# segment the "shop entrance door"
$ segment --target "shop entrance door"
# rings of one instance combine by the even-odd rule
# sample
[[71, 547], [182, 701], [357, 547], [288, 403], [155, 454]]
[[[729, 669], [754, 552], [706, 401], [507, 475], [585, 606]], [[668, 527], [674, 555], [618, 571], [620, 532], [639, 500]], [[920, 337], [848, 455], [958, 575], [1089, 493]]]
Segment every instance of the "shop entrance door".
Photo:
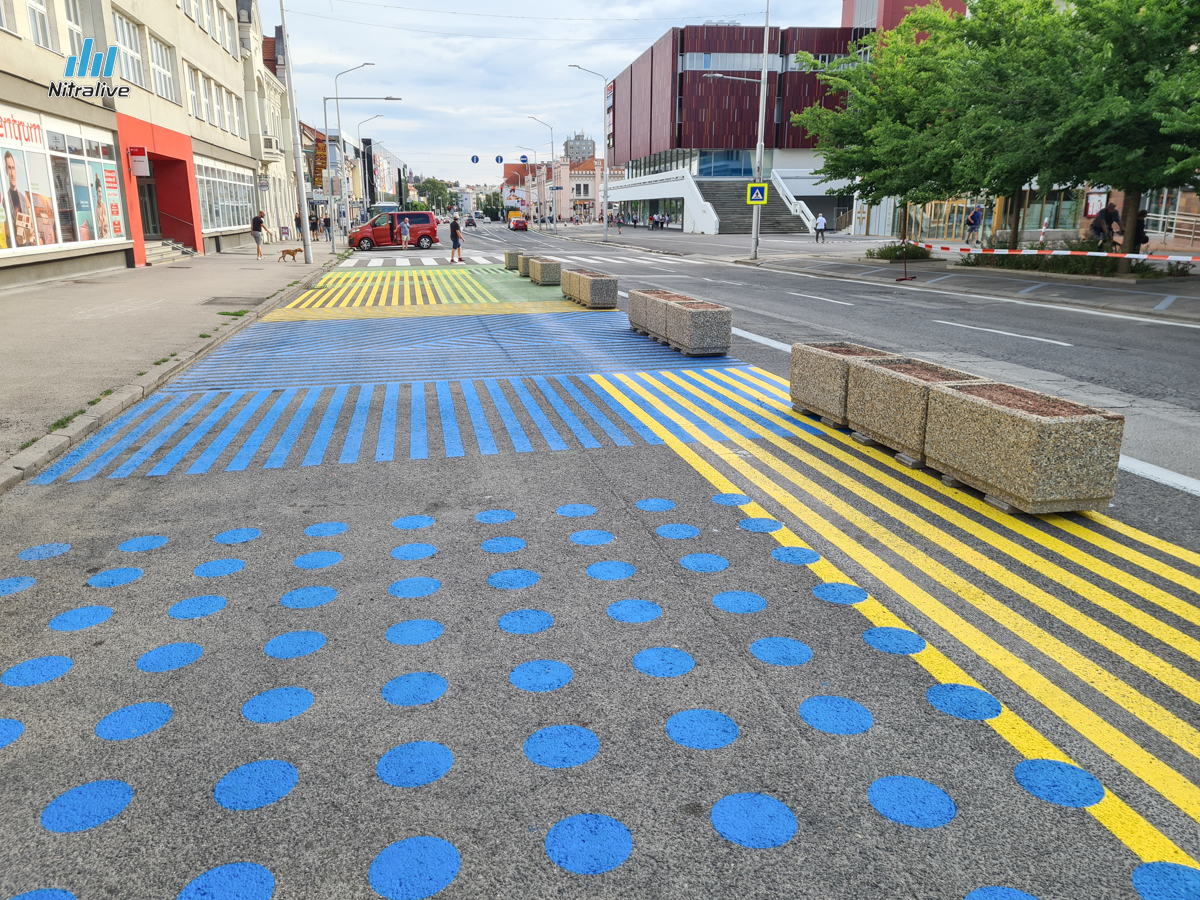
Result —
[[163, 236], [161, 227], [156, 185], [153, 174], [148, 177], [138, 176], [138, 191], [144, 238], [148, 240], [161, 240]]

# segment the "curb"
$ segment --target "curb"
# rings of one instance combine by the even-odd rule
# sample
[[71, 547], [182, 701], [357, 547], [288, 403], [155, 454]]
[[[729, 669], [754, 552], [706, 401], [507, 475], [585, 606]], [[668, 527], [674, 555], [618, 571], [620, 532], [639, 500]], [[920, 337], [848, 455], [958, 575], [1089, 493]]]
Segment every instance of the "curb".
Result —
[[286, 289], [273, 300], [264, 301], [259, 308], [233, 320], [230, 327], [221, 335], [197, 341], [187, 346], [168, 362], [116, 389], [65, 427], [45, 435], [24, 449], [0, 463], [0, 495], [40, 472], [70, 448], [78, 444], [104, 425], [206, 356], [253, 322], [309, 289], [312, 283], [340, 261], [335, 257], [320, 266], [299, 284]]
[[686, 255], [675, 251], [662, 250], [627, 244], [611, 241], [606, 242], [602, 241], [596, 241], [570, 237], [559, 235], [559, 239], [567, 240], [578, 243], [582, 243], [602, 246], [617, 247], [668, 256], [682, 257]]

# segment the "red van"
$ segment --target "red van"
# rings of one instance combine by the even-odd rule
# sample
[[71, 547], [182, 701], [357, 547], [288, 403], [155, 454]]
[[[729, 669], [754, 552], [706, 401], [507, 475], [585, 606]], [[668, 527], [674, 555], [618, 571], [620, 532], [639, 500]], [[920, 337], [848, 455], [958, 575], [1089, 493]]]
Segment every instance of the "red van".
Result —
[[351, 232], [349, 238], [350, 245], [362, 250], [368, 250], [373, 247], [398, 246], [402, 245], [401, 221], [407, 219], [410, 225], [409, 244], [423, 250], [428, 250], [434, 243], [439, 243], [436, 221], [432, 212], [394, 212], [380, 214]]

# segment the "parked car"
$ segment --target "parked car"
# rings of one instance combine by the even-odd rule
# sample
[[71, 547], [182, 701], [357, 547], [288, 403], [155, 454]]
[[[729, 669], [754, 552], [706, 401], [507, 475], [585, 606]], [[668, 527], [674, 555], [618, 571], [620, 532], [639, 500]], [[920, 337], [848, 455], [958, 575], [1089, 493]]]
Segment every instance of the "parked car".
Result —
[[519, 217], [515, 217], [509, 220], [509, 229], [515, 231], [519, 230], [524, 231], [528, 231], [528, 226], [525, 219]]
[[440, 243], [437, 231], [437, 222], [432, 213], [426, 212], [382, 213], [364, 225], [352, 231], [349, 237], [349, 244], [361, 250], [367, 250], [377, 246], [398, 246], [402, 244], [400, 221], [407, 219], [410, 226], [409, 243], [423, 250], [429, 249], [434, 243]]

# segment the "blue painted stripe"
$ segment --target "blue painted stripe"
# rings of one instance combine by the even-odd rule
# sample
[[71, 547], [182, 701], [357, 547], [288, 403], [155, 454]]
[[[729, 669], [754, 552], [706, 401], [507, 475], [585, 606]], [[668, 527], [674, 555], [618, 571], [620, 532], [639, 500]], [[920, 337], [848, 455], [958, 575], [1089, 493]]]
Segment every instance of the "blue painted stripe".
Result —
[[454, 407], [452, 396], [448, 382], [439, 380], [436, 384], [436, 389], [446, 456], [447, 458], [464, 456], [464, 449]]
[[[595, 376], [590, 376], [592, 381], [588, 382], [596, 396], [641, 437], [649, 445], [665, 445], [664, 441], [660, 438], [620, 402], [617, 398], [613, 396], [596, 380]], [[691, 437], [684, 439], [691, 441]], [[579, 376], [582, 380], [585, 376]]]
[[115, 470], [108, 478], [124, 478], [133, 472], [156, 452], [189, 421], [203, 409], [219, 392], [213, 391], [205, 393], [187, 409], [153, 437]]
[[157, 476], [168, 474], [186, 455], [225, 415], [247, 392], [243, 391], [235, 391], [226, 397], [210, 414], [151, 469], [146, 475]]
[[298, 388], [289, 388], [282, 393], [226, 468], [226, 472], [245, 470], [283, 413], [299, 390]]
[[551, 450], [567, 450], [568, 446], [558, 433], [528, 390], [520, 378], [509, 378], [508, 381], [537, 427]]
[[30, 480], [31, 485], [48, 485], [86, 459], [137, 419], [169, 396], [164, 394], [158, 393], [134, 406], [90, 437], [49, 468]]
[[187, 470], [186, 474], [201, 474], [206, 473], [266, 399], [270, 396], [271, 391], [264, 390], [256, 393], [242, 408], [216, 439], [212, 442]]
[[460, 383], [476, 437], [477, 444], [481, 455], [497, 455], [498, 451], [491, 429], [473, 383], [468, 380]]
[[601, 445], [570, 408], [562, 399], [545, 377], [537, 376], [534, 381], [560, 418], [571, 430], [585, 449], [599, 449]]
[[[662, 390], [648, 383], [646, 375], [642, 373], [631, 373], [630, 377], [658, 399], [661, 403], [690, 423], [708, 437], [719, 441], [727, 438], [715, 427], [704, 422], [696, 415], [684, 409], [680, 403], [666, 396]], [[643, 408], [651, 408], [648, 403], [643, 402]], [[664, 414], [659, 414], [663, 420], [669, 418]], [[744, 433], [748, 437], [754, 437], [750, 433]]]
[[585, 411], [589, 416], [613, 441], [617, 446], [632, 446], [632, 441], [571, 381], [570, 376], [560, 375], [554, 377], [558, 382]]
[[375, 385], [363, 385], [359, 391], [353, 415], [345, 441], [339, 459], [340, 464], [354, 463], [358, 461]]
[[[711, 399], [701, 394], [698, 388], [691, 385], [681, 386], [666, 379], [660, 379], [666, 388], [685, 395], [692, 403], [701, 407], [706, 413], [722, 422], [727, 428], [731, 428], [743, 437], [757, 438], [758, 434], [740, 423], [730, 415], [718, 409], [715, 403], [724, 401], [728, 405], [727, 398], [719, 397]], [[756, 412], [748, 410], [738, 410], [743, 415], [758, 422], [779, 436], [787, 436], [786, 432], [769, 423]]]
[[285, 463], [295, 443], [303, 429], [323, 389], [319, 387], [313, 387], [307, 391], [303, 400], [289, 423], [280, 439], [276, 444], [263, 466], [264, 469], [281, 468]]
[[490, 378], [483, 380], [485, 384], [513, 445], [515, 452], [533, 452], [533, 447], [520, 422], [514, 413], [498, 381]]
[[309, 466], [320, 465], [323, 460], [349, 389], [349, 385], [340, 385], [335, 390], [327, 406], [316, 433], [308, 449], [302, 462], [302, 466]]
[[137, 426], [85, 468], [69, 479], [69, 483], [79, 482], [89, 480], [97, 474], [166, 416], [191, 394], [177, 394], [147, 417]]
[[375, 461], [392, 461], [394, 457], [395, 441], [397, 418], [397, 409], [399, 401], [399, 383], [390, 383], [386, 385], [384, 401], [375, 456]]
[[[768, 422], [759, 416], [763, 410], [815, 436], [826, 437], [825, 433], [791, 410], [780, 410], [750, 395], [749, 390], [761, 390], [757, 385], [735, 386], [723, 381], [716, 380], [717, 384], [742, 398], [742, 406], [750, 410], [750, 415], [777, 434], [785, 437], [790, 436], [790, 432], [780, 426]], [[727, 368], [719, 371], [743, 384], [746, 371], [735, 368]], [[721, 398], [727, 402], [729, 398]], [[705, 376], [712, 380], [711, 376]]]
[[[644, 399], [618, 378], [610, 378], [609, 382], [615, 390], [632, 402], [645, 413], [665, 428], [677, 439], [685, 443], [695, 442], [696, 438], [652, 405], [648, 404]], [[610, 404], [611, 408], [625, 410], [618, 399], [614, 398]], [[603, 390], [597, 392], [599, 396], [604, 397]]]
[[410, 455], [410, 459], [428, 459], [428, 441], [424, 382], [414, 382], [411, 387]]

